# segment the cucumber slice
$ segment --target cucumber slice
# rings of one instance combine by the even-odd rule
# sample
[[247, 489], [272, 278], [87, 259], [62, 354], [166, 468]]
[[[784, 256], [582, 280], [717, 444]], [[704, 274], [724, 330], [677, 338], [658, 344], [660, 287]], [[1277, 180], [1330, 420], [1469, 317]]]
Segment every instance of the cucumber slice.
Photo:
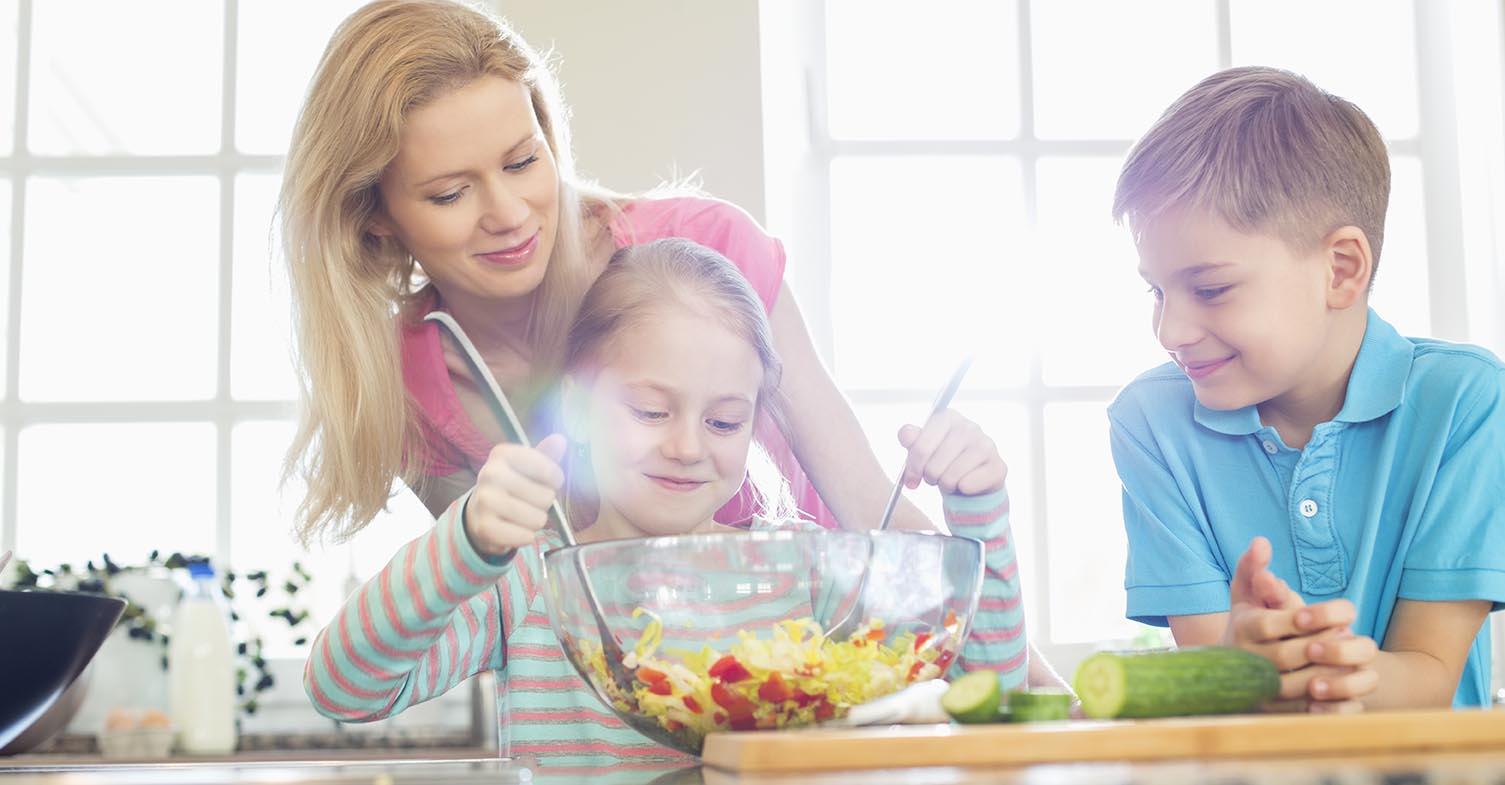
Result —
[[969, 672], [953, 681], [941, 698], [941, 706], [951, 718], [961, 723], [982, 723], [995, 721], [1002, 698], [1000, 683], [995, 672], [987, 670]]
[[1065, 720], [1070, 719], [1070, 711], [1074, 696], [1067, 692], [1056, 690], [1020, 691], [1011, 693], [1008, 698], [1008, 707], [1012, 721], [1022, 721], [1027, 722]]

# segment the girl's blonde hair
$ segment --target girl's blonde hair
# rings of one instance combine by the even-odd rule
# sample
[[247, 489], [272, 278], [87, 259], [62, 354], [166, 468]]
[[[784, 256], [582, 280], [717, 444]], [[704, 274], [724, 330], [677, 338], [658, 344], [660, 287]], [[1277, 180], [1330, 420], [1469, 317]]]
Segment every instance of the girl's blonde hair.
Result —
[[559, 228], [545, 277], [536, 292], [526, 337], [535, 352], [535, 373], [556, 370], [562, 335], [589, 280], [583, 215], [603, 209], [616, 209], [609, 196], [576, 181], [565, 112], [548, 64], [500, 19], [452, 0], [377, 0], [360, 8], [338, 27], [320, 61], [294, 131], [278, 205], [293, 300], [298, 355], [304, 370], [300, 423], [285, 466], [285, 476], [301, 476], [309, 488], [297, 514], [297, 533], [305, 543], [315, 538], [348, 539], [387, 506], [395, 476], [416, 487], [424, 475], [423, 435], [403, 383], [399, 335], [401, 321], [415, 317], [426, 283], [418, 263], [395, 239], [376, 236], [367, 229], [382, 207], [377, 182], [398, 153], [404, 121], [409, 112], [487, 75], [524, 84], [559, 173]]
[[1274, 68], [1251, 66], [1223, 70], [1204, 79], [1176, 100], [1133, 147], [1121, 169], [1112, 212], [1135, 231], [1166, 208], [1181, 207], [1205, 208], [1241, 232], [1270, 232], [1295, 249], [1306, 251], [1338, 227], [1353, 225], [1365, 232], [1377, 268], [1382, 244], [1391, 177], [1388, 152], [1377, 128], [1357, 105], [1322, 90], [1299, 74]]
[[[604, 364], [609, 364], [626, 329], [671, 310], [683, 310], [713, 319], [753, 347], [764, 371], [756, 402], [755, 435], [760, 428], [774, 428], [788, 441], [787, 407], [780, 386], [783, 367], [774, 347], [771, 327], [761, 301], [739, 269], [721, 253], [686, 239], [670, 238], [620, 248], [586, 294], [568, 334], [562, 370], [582, 386], [587, 386]], [[798, 514], [786, 480], [756, 440], [749, 461], [749, 478], [759, 516], [782, 521]], [[583, 461], [569, 460], [566, 465], [572, 491], [578, 489], [580, 473], [590, 471]], [[578, 506], [582, 501], [570, 492], [571, 501]]]

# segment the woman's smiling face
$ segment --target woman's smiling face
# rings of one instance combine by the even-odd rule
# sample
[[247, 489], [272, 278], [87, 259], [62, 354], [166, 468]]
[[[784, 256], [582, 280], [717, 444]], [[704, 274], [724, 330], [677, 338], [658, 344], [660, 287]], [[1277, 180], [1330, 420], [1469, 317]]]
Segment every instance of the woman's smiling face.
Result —
[[492, 303], [527, 298], [543, 280], [558, 229], [560, 183], [553, 155], [538, 122], [525, 85], [486, 75], [412, 110], [405, 120], [398, 155], [384, 172], [379, 185], [383, 209], [369, 229], [376, 234], [395, 237], [418, 262], [444, 298], [453, 302]]

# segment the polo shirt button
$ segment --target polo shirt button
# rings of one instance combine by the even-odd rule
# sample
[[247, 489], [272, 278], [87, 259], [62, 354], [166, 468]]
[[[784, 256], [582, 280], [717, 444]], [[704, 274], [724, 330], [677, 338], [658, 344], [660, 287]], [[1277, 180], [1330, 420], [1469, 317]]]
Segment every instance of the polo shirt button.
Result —
[[1307, 518], [1312, 518], [1317, 514], [1318, 508], [1317, 503], [1309, 498], [1300, 502], [1299, 507], [1299, 511], [1301, 515]]
[[1263, 440], [1262, 446], [1265, 452], [1270, 455], [1275, 455], [1278, 451], [1278, 447], [1272, 440]]

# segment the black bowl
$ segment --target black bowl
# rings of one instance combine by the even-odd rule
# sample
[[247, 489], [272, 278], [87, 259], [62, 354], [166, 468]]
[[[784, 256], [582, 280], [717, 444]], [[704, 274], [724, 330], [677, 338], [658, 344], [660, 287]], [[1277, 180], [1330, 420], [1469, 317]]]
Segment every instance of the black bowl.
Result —
[[114, 627], [127, 605], [123, 599], [88, 594], [42, 591], [0, 591], [0, 638], [6, 642], [0, 649], [0, 748], [4, 748], [46, 712], [84, 670]]

